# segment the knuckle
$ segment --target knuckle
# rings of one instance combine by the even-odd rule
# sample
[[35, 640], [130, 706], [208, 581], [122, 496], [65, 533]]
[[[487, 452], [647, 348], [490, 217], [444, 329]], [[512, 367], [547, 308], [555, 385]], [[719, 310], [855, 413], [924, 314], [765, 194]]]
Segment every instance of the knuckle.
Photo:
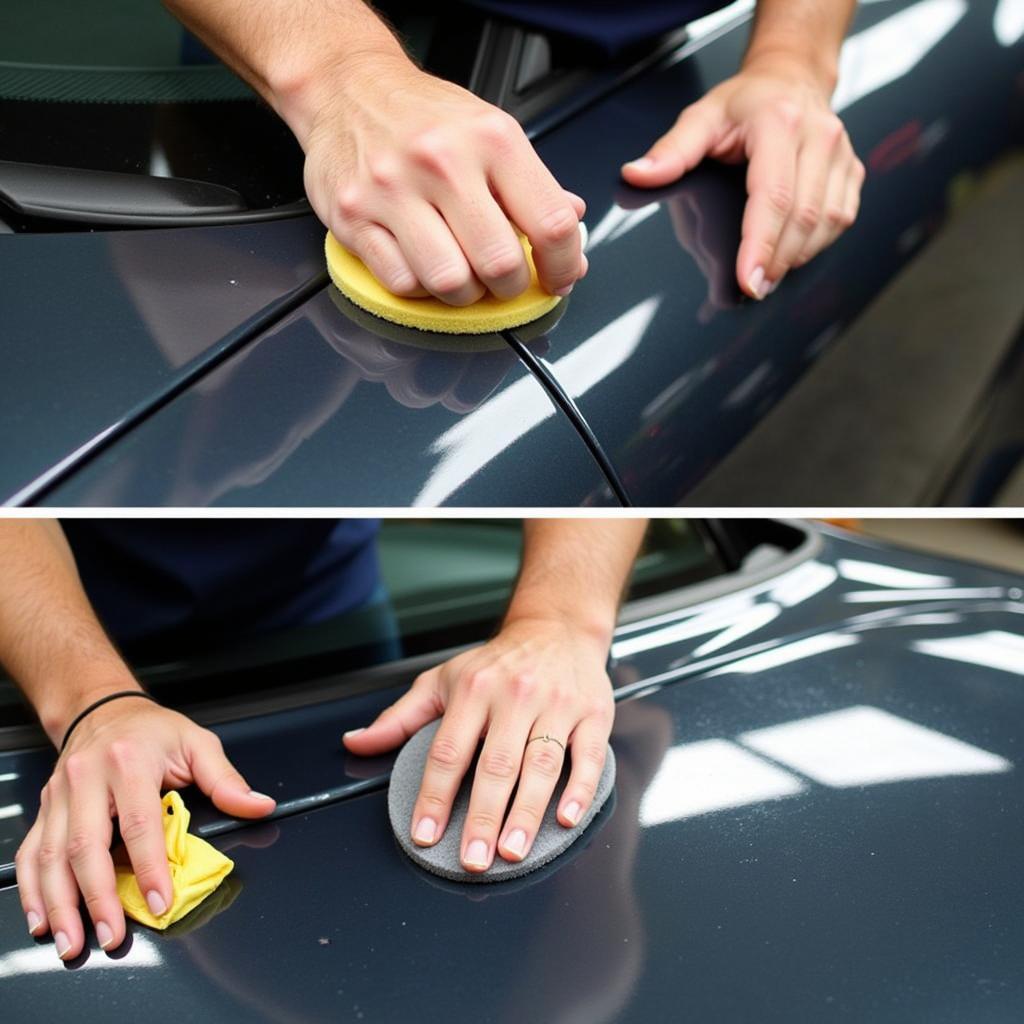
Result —
[[843, 208], [838, 206], [831, 205], [826, 208], [825, 215], [826, 222], [832, 229], [844, 226], [847, 214]]
[[44, 870], [50, 869], [60, 864], [63, 858], [63, 850], [57, 845], [51, 842], [45, 842], [40, 845], [37, 857], [40, 867]]
[[454, 265], [443, 265], [433, 269], [428, 275], [425, 283], [430, 291], [442, 296], [454, 296], [466, 289], [471, 284], [471, 275], [468, 268]]
[[500, 280], [511, 277], [520, 272], [525, 262], [521, 248], [517, 250], [503, 249], [483, 257], [480, 264], [480, 271], [485, 278], [491, 280]]
[[579, 754], [584, 764], [599, 770], [603, 768], [606, 756], [606, 746], [591, 742], [585, 744]]
[[429, 791], [420, 795], [419, 806], [425, 809], [430, 809], [437, 813], [443, 812], [447, 807], [447, 802], [441, 794], [433, 791]]
[[490, 750], [485, 749], [481, 755], [479, 763], [479, 771], [485, 776], [494, 780], [507, 781], [514, 778], [518, 774], [519, 762], [508, 750], [498, 748]]
[[370, 179], [377, 188], [384, 190], [391, 190], [399, 183], [400, 169], [396, 161], [390, 158], [377, 157], [368, 161], [367, 169]]
[[434, 739], [429, 752], [429, 762], [435, 768], [447, 773], [455, 770], [461, 767], [463, 760], [460, 748], [454, 741], [446, 737], [439, 736]]
[[521, 133], [521, 127], [512, 115], [497, 108], [492, 108], [480, 117], [477, 123], [477, 129], [483, 139], [492, 145], [500, 147], [516, 139]]
[[447, 177], [449, 176], [453, 154], [451, 144], [439, 130], [432, 129], [420, 133], [410, 143], [409, 154], [414, 163], [421, 169], [433, 175]]
[[802, 204], [796, 210], [794, 214], [794, 218], [798, 226], [805, 232], [811, 232], [818, 226], [820, 219], [820, 212], [818, 208], [811, 204]]
[[501, 823], [500, 817], [496, 814], [486, 809], [473, 810], [467, 817], [467, 824], [471, 827], [472, 831], [477, 831], [488, 832], [497, 830]]
[[130, 769], [136, 761], [136, 748], [134, 742], [126, 739], [117, 739], [110, 744], [107, 754], [110, 764], [116, 769], [123, 771]]
[[835, 114], [830, 112], [823, 117], [821, 128], [822, 133], [826, 140], [833, 146], [839, 143], [845, 133], [845, 128], [840, 118]]
[[131, 809], [119, 815], [119, 827], [122, 837], [126, 842], [131, 843], [141, 839], [147, 835], [151, 824], [149, 815], [143, 811]]
[[493, 685], [495, 678], [493, 671], [486, 669], [477, 669], [469, 671], [465, 677], [464, 686], [467, 692], [473, 696], [483, 696], [487, 694]]
[[774, 110], [778, 119], [786, 129], [795, 132], [801, 125], [803, 118], [803, 114], [802, 109], [799, 104], [787, 99], [781, 99], [775, 105]]
[[89, 773], [88, 768], [88, 757], [80, 752], [76, 752], [68, 755], [64, 762], [63, 768], [64, 774], [68, 781], [69, 785], [74, 786], [79, 784], [87, 778]]
[[526, 701], [532, 699], [536, 694], [538, 687], [536, 678], [530, 672], [516, 672], [509, 681], [509, 688], [514, 699], [518, 701]]
[[794, 199], [792, 188], [784, 182], [775, 182], [766, 189], [766, 199], [774, 213], [781, 217], [787, 216], [792, 208]]
[[530, 752], [528, 767], [530, 771], [546, 778], [552, 778], [560, 772], [562, 764], [562, 752], [550, 749], [554, 744], [530, 744], [540, 749]]
[[69, 834], [67, 845], [67, 854], [69, 861], [73, 864], [78, 864], [87, 859], [93, 848], [95, 842], [88, 832], [81, 830], [75, 830]]
[[544, 215], [539, 222], [539, 230], [541, 241], [553, 245], [564, 243], [572, 239], [574, 235], [579, 235], [578, 220], [574, 211], [568, 205], [553, 210]]
[[334, 205], [340, 219], [344, 222], [350, 222], [361, 219], [365, 209], [365, 203], [362, 191], [353, 184], [340, 189], [335, 196]]

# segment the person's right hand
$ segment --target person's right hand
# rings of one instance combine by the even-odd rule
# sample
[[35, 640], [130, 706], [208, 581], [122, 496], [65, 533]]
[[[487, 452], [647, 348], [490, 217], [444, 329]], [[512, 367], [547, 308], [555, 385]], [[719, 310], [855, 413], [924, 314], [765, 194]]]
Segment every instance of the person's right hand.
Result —
[[410, 297], [431, 294], [452, 305], [470, 305], [487, 292], [506, 300], [523, 292], [530, 282], [529, 271], [516, 229], [530, 240], [541, 286], [553, 294], [565, 295], [586, 270], [578, 225], [586, 209], [582, 199], [560, 188], [513, 117], [458, 86], [424, 73], [403, 57], [378, 54], [352, 58], [320, 88], [312, 120], [296, 134], [306, 153], [305, 187], [314, 211], [340, 242], [362, 260], [380, 282], [394, 294]]
[[116, 817], [141, 891], [155, 916], [164, 913], [174, 899], [162, 825], [161, 791], [196, 783], [221, 811], [236, 817], [260, 818], [275, 808], [274, 799], [252, 791], [225, 755], [218, 737], [180, 714], [139, 698], [112, 701], [92, 712], [77, 726], [42, 792], [40, 813], [15, 856], [18, 887], [30, 934], [37, 938], [52, 931], [58, 956], [65, 960], [79, 955], [86, 939], [79, 909], [79, 892], [83, 896], [101, 948], [110, 951], [125, 938], [125, 916], [116, 891], [115, 870], [110, 851], [112, 818]]

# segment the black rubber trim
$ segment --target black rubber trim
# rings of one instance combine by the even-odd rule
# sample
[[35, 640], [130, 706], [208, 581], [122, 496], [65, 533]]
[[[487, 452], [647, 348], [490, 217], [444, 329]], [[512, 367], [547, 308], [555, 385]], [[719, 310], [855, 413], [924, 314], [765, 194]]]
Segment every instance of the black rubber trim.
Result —
[[545, 363], [538, 357], [509, 330], [502, 335], [541, 384], [549, 396], [571, 421], [601, 469], [609, 486], [622, 506], [629, 508], [633, 505], [619, 476], [575, 402], [562, 388]]
[[43, 473], [32, 482], [2, 502], [4, 506], [26, 505], [40, 502], [55, 488], [130, 431], [168, 404], [314, 295], [328, 285], [328, 275], [326, 269], [278, 301], [270, 303], [248, 320], [213, 354], [200, 358], [191, 369], [159, 395], [132, 410], [111, 429], [94, 440], [90, 445], [76, 451], [74, 461], [65, 460]]

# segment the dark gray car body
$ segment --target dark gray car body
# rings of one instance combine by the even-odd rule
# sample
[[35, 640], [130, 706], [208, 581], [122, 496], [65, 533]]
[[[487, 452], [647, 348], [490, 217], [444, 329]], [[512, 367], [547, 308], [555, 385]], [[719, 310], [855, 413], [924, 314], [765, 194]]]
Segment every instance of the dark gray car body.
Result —
[[679, 109], [736, 69], [747, 37], [745, 17], [692, 40], [654, 66], [642, 66], [563, 101], [528, 125], [540, 153], [562, 183], [587, 200], [591, 274], [577, 286], [556, 328], [527, 342], [519, 331], [478, 345], [460, 338], [447, 350], [380, 336], [339, 311], [323, 271], [322, 230], [312, 216], [260, 224], [0, 236], [0, 315], [6, 360], [0, 384], [0, 423], [8, 443], [0, 477], [0, 495], [6, 502], [63, 505], [299, 505], [844, 504], [989, 503], [1020, 463], [1020, 329], [1024, 300], [1012, 285], [1024, 256], [1019, 169], [1024, 107], [1020, 75], [1024, 43], [1012, 25], [1013, 7], [993, 0], [890, 0], [861, 7], [849, 41], [837, 104], [868, 170], [861, 217], [852, 231], [761, 304], [740, 300], [732, 272], [743, 200], [742, 173], [709, 164], [672, 188], [651, 195], [622, 185], [617, 170], [669, 125]]
[[[218, 724], [229, 755], [253, 783], [300, 808], [270, 823], [236, 828], [193, 795], [194, 823], [237, 862], [227, 905], [188, 931], [160, 934], [132, 925], [126, 946], [107, 958], [94, 944], [71, 965], [58, 962], [51, 942], [28, 937], [13, 884], [0, 890], [0, 989], [5, 1020], [49, 1019], [286, 1020], [666, 1021], [670, 1020], [1007, 1021], [1024, 1014], [1024, 895], [1019, 864], [1024, 835], [1024, 779], [1020, 767], [1024, 696], [1024, 608], [1020, 580], [992, 570], [883, 547], [817, 527], [783, 560], [627, 606], [616, 637], [612, 673], [619, 703], [612, 741], [618, 763], [617, 792], [584, 837], [565, 857], [530, 877], [492, 887], [446, 883], [412, 866], [393, 840], [386, 811], [387, 758], [364, 764], [340, 751], [340, 732], [364, 723], [408, 684], [414, 668], [402, 665], [368, 692], [348, 697], [341, 683], [314, 703]], [[32, 819], [52, 755], [40, 748], [0, 754], [0, 801], [22, 813], [0, 819], [2, 860], [7, 860]]]

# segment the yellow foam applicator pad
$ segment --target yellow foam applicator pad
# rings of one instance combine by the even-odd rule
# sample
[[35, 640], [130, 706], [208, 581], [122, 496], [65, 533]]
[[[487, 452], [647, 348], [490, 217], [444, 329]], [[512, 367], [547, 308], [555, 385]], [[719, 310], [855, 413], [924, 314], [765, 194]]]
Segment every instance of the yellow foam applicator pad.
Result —
[[188, 833], [190, 815], [178, 793], [171, 790], [162, 799], [164, 833], [173, 889], [173, 902], [165, 913], [158, 917], [152, 914], [140, 890], [123, 845], [115, 852], [116, 883], [119, 897], [127, 915], [145, 925], [162, 930], [182, 918], [212, 894], [234, 868], [233, 862], [200, 837]]
[[453, 334], [484, 334], [517, 327], [537, 319], [550, 311], [561, 301], [560, 297], [549, 294], [539, 285], [530, 246], [525, 237], [521, 240], [530, 270], [531, 282], [525, 291], [513, 299], [503, 300], [488, 294], [469, 306], [455, 307], [433, 297], [411, 298], [396, 296], [381, 285], [361, 260], [346, 249], [328, 231], [325, 246], [328, 269], [332, 280], [339, 290], [356, 305], [385, 320], [425, 331]]

